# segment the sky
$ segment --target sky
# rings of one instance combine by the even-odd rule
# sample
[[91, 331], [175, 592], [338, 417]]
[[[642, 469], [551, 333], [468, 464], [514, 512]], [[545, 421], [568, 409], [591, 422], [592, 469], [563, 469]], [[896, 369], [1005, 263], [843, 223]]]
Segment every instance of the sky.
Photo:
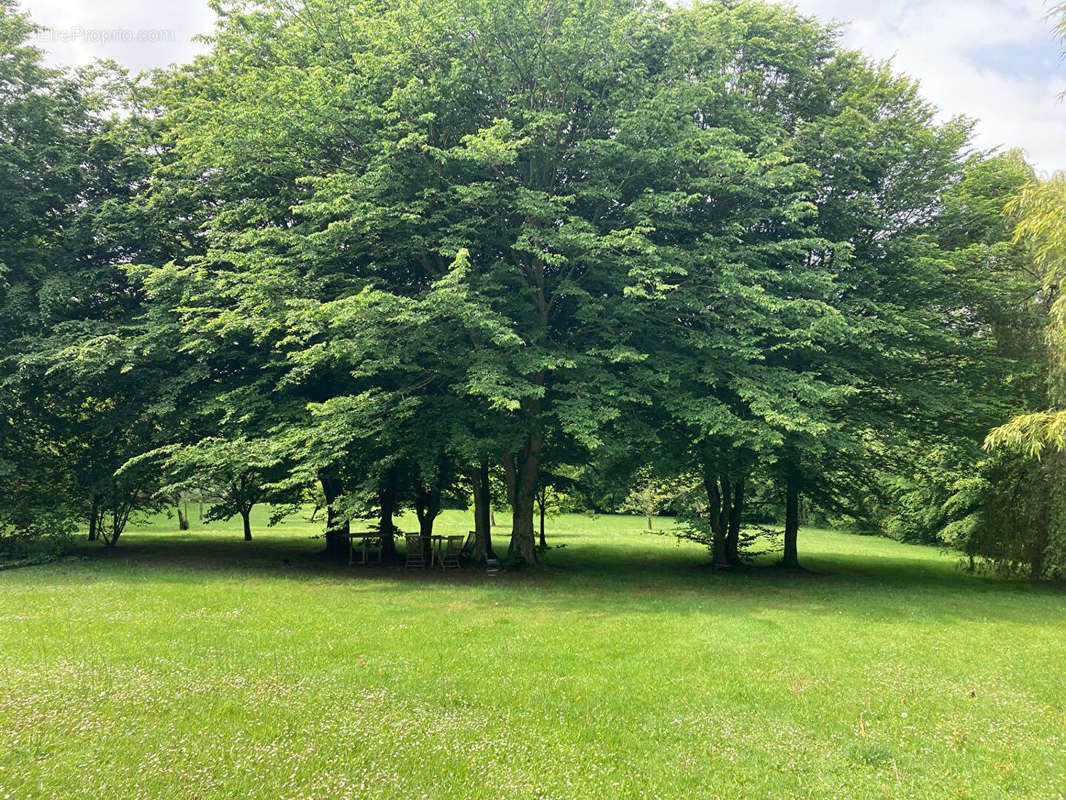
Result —
[[[843, 23], [842, 42], [879, 60], [890, 60], [896, 70], [919, 80], [925, 97], [940, 109], [943, 116], [965, 115], [979, 120], [975, 145], [981, 148], [1020, 147], [1041, 172], [1066, 169], [1066, 103], [1058, 98], [1066, 89], [1066, 68], [1046, 17], [1049, 0], [793, 0], [802, 12]], [[53, 63], [71, 65], [110, 57], [136, 71], [188, 60], [205, 47], [191, 38], [212, 31], [213, 14], [202, 0], [23, 0], [20, 5], [39, 23], [50, 28], [37, 41]]]

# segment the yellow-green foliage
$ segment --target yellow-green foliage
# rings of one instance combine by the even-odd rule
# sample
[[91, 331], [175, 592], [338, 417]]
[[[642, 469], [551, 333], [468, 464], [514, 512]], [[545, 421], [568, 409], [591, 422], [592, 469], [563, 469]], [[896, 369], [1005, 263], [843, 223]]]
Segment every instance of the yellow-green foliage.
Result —
[[985, 442], [987, 448], [1003, 445], [1019, 448], [1038, 459], [1046, 448], [1061, 450], [1066, 446], [1066, 412], [1060, 408], [1066, 404], [1066, 297], [1063, 293], [1066, 288], [1066, 173], [1058, 172], [1050, 179], [1033, 183], [1008, 204], [1007, 211], [1019, 218], [1015, 233], [1016, 241], [1028, 245], [1034, 262], [1044, 275], [1044, 301], [1048, 304], [1049, 318], [1046, 334], [1049, 363], [1048, 386], [1052, 408], [1038, 413], [1017, 416], [1007, 424], [992, 431]]

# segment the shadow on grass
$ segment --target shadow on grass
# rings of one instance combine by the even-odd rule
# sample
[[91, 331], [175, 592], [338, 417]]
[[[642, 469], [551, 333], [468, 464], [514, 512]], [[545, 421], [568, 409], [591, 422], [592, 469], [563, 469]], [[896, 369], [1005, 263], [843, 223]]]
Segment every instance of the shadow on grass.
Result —
[[[618, 541], [606, 535], [558, 534], [552, 541], [565, 547], [548, 550], [540, 567], [491, 575], [476, 566], [446, 573], [436, 570], [406, 570], [400, 563], [362, 566], [332, 563], [323, 558], [324, 540], [305, 535], [269, 536], [249, 542], [217, 534], [134, 534], [110, 548], [84, 542], [78, 547], [75, 560], [59, 567], [59, 573], [79, 583], [135, 576], [168, 583], [190, 584], [215, 581], [275, 579], [360, 584], [362, 589], [402, 596], [439, 587], [507, 595], [507, 602], [532, 602], [542, 607], [572, 610], [583, 607], [623, 606], [629, 611], [658, 611], [666, 604], [695, 613], [726, 613], [742, 604], [748, 610], [787, 605], [815, 615], [840, 613], [842, 605], [861, 602], [864, 615], [875, 620], [899, 619], [924, 598], [935, 602], [922, 614], [934, 618], [972, 616], [973, 600], [957, 607], [951, 599], [986, 593], [1019, 600], [1066, 597], [1064, 587], [964, 573], [956, 560], [925, 547], [898, 558], [864, 550], [860, 538], [850, 553], [815, 552], [806, 557], [800, 570], [780, 568], [769, 555], [752, 564], [728, 569], [712, 569], [704, 549], [690, 544], [669, 545], [662, 540], [631, 538]], [[1032, 604], [1024, 601], [1015, 607], [996, 606], [996, 617], [1031, 621]], [[871, 541], [870, 550], [877, 551], [877, 541]], [[721, 601], [708, 608], [708, 600]]]

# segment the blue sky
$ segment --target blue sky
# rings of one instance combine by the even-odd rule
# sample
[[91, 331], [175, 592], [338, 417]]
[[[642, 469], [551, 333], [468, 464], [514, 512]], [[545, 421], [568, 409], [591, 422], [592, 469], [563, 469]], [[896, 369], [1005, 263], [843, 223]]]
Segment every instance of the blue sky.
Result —
[[[796, 0], [792, 3], [805, 13], [845, 23], [841, 34], [846, 45], [860, 49], [876, 59], [891, 59], [895, 68], [921, 80], [924, 95], [947, 116], [963, 114], [979, 119], [977, 143], [981, 148], [1021, 147], [1043, 172], [1066, 168], [1066, 105], [1057, 96], [1066, 91], [1066, 65], [1059, 58], [1059, 48], [1044, 17], [1049, 7], [1047, 0]], [[190, 41], [195, 34], [211, 32], [213, 15], [203, 0], [22, 0], [22, 7], [54, 33], [40, 42], [55, 64], [83, 63], [97, 57], [112, 58], [136, 70], [187, 60], [203, 46]]]

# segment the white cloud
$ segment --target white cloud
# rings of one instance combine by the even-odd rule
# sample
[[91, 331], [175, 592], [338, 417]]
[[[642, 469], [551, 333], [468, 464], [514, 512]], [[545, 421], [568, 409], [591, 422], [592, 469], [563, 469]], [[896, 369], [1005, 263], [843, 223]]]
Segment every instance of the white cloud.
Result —
[[888, 2], [848, 2], [844, 0], [796, 0], [795, 4], [802, 12], [850, 23], [842, 30], [844, 43], [878, 59], [891, 59], [895, 68], [921, 81], [923, 95], [949, 116], [962, 114], [978, 119], [977, 144], [982, 148], [1020, 146], [1042, 170], [1066, 169], [1066, 105], [1057, 98], [1066, 88], [1066, 67], [1057, 59], [1058, 47], [1045, 16], [1049, 6], [1042, 0], [892, 0]]
[[[878, 59], [892, 59], [896, 69], [921, 80], [924, 95], [948, 116], [962, 114], [979, 119], [977, 144], [983, 148], [1020, 146], [1042, 170], [1066, 169], [1066, 105], [1057, 99], [1066, 88], [1066, 66], [1057, 60], [1058, 48], [1046, 20], [1047, 0], [792, 0], [803, 12], [848, 23], [843, 31], [843, 42]], [[188, 60], [203, 47], [190, 41], [194, 35], [211, 31], [213, 17], [204, 0], [22, 0], [22, 5], [37, 21], [70, 36], [67, 40], [42, 42], [56, 63], [82, 63], [96, 57], [114, 58], [136, 70]], [[134, 41], [120, 41], [108, 31], [123, 31]]]
[[33, 20], [49, 29], [37, 41], [55, 64], [82, 64], [97, 58], [112, 58], [136, 71], [191, 60], [196, 53], [203, 51], [203, 45], [192, 42], [192, 37], [212, 31], [214, 14], [203, 0], [69, 0], [20, 0], [21, 8], [29, 13]]

